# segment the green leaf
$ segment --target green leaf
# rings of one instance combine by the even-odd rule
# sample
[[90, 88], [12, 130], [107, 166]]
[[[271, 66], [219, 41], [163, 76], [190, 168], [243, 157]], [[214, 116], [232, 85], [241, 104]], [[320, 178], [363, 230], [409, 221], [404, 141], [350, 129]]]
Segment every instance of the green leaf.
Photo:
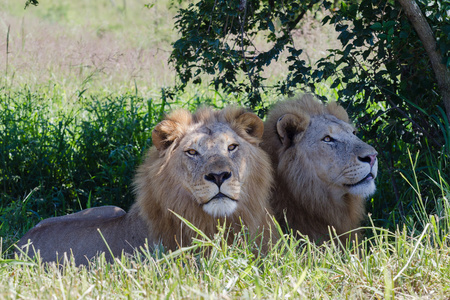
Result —
[[370, 26], [371, 29], [377, 31], [377, 30], [381, 30], [382, 28], [382, 27], [381, 23], [377, 22], [373, 24]]
[[393, 28], [396, 23], [397, 22], [393, 20], [389, 20], [389, 21], [383, 23], [383, 29], [386, 30]]
[[275, 32], [275, 28], [273, 23], [270, 19], [268, 22], [268, 27], [270, 31], [274, 33]]
[[337, 24], [335, 28], [336, 28], [336, 31], [345, 31], [348, 27], [348, 25]]

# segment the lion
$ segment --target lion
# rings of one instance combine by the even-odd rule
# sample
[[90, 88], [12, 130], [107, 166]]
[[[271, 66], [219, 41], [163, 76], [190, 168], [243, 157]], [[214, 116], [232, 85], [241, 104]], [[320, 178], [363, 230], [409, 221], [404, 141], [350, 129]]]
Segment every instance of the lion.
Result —
[[[329, 232], [334, 229], [343, 244], [359, 235], [357, 230], [365, 216], [365, 199], [375, 192], [375, 180], [378, 168], [377, 151], [372, 147], [358, 138], [354, 127], [350, 124], [347, 112], [335, 102], [324, 105], [309, 94], [298, 99], [279, 102], [270, 110], [266, 122], [261, 146], [271, 158], [275, 173], [275, 188], [270, 202], [276, 219], [287, 233], [292, 229], [298, 238], [302, 234], [319, 244], [331, 239]], [[351, 231], [355, 232], [351, 235], [345, 234]]]
[[269, 199], [273, 180], [273, 173], [269, 157], [259, 146], [264, 130], [264, 124], [259, 117], [243, 108], [229, 107], [218, 111], [207, 108], [201, 108], [194, 114], [182, 109], [174, 111], [155, 127], [152, 133], [153, 145], [143, 163], [138, 169], [133, 182], [136, 198], [128, 213], [117, 207], [107, 206], [88, 209], [70, 215], [43, 220], [28, 232], [18, 243], [18, 247], [31, 254], [30, 249], [40, 252], [40, 256], [44, 262], [56, 261], [60, 262], [65, 254], [73, 254], [76, 265], [84, 264], [100, 253], [104, 253], [109, 261], [123, 253], [130, 254], [147, 242], [151, 247], [161, 244], [168, 250], [173, 250], [190, 244], [198, 234], [179, 219], [178, 214], [211, 238], [218, 232], [218, 224], [225, 225], [227, 230], [236, 233], [242, 229], [242, 224], [252, 238], [267, 246], [272, 236]]

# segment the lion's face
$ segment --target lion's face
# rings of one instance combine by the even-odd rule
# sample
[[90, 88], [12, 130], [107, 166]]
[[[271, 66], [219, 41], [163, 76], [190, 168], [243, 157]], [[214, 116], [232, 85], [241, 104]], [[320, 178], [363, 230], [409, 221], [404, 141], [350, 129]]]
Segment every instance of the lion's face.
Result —
[[[230, 109], [215, 113], [210, 110], [200, 110], [197, 114], [193, 115], [186, 111], [179, 111], [172, 113], [170, 117], [157, 125], [152, 135], [154, 144], [158, 150], [160, 158], [166, 161], [161, 176], [165, 181], [176, 182], [176, 188], [171, 189], [178, 194], [175, 198], [184, 198], [183, 203], [167, 200], [166, 209], [179, 209], [186, 206], [191, 210], [201, 210], [214, 217], [221, 217], [230, 216], [237, 211], [238, 207], [247, 206], [249, 189], [254, 183], [248, 179], [252, 176], [249, 169], [264, 165], [264, 159], [269, 159], [262, 156], [263, 151], [258, 147], [264, 128], [263, 122], [255, 114], [235, 109]], [[262, 177], [271, 176], [270, 172]]]
[[[187, 228], [178, 216], [183, 217], [205, 234], [212, 237], [217, 231], [218, 222], [233, 230], [239, 230], [244, 224], [252, 237], [258, 235], [263, 227], [268, 229], [267, 213], [271, 212], [269, 200], [273, 179], [273, 170], [268, 156], [259, 146], [264, 130], [264, 123], [257, 115], [242, 108], [231, 106], [220, 110], [205, 107], [199, 109], [194, 113], [181, 109], [171, 112], [152, 130], [152, 141], [154, 146], [150, 149], [147, 157], [138, 170], [134, 182], [136, 197], [134, 208], [139, 210], [139, 215], [147, 222], [152, 240], [161, 242], [170, 249], [174, 249], [191, 241], [197, 234], [194, 230]], [[269, 230], [263, 232], [264, 240], [270, 237]]]
[[310, 95], [305, 95], [300, 98], [277, 103], [271, 110], [266, 121], [262, 147], [270, 155], [275, 171], [276, 184], [271, 202], [277, 219], [280, 224], [287, 224], [287, 228], [306, 235], [318, 242], [329, 239], [329, 225], [334, 228], [344, 244], [349, 236], [348, 232], [357, 228], [365, 216], [364, 199], [375, 192], [375, 180], [378, 170], [377, 153], [375, 149], [358, 138], [344, 108], [335, 102], [324, 104]]
[[183, 179], [181, 183], [193, 196], [195, 200], [202, 208], [206, 212], [215, 217], [221, 217], [230, 215], [234, 212], [241, 197], [242, 185], [247, 176], [245, 160], [248, 142], [236, 134], [228, 125], [221, 123], [217, 123], [206, 126], [201, 126], [191, 129], [182, 140], [176, 151], [179, 152], [175, 155], [180, 158], [180, 173]]
[[[335, 111], [336, 115], [326, 112], [310, 114], [298, 109], [295, 113], [285, 112], [276, 121], [275, 128], [279, 146], [276, 146], [278, 157], [278, 173], [290, 178], [285, 178], [286, 182], [295, 182], [297, 178], [303, 182], [293, 187], [296, 195], [304, 193], [305, 183], [309, 180], [313, 183], [322, 182], [322, 188], [335, 196], [340, 197], [345, 194], [349, 194], [365, 198], [374, 193], [375, 189], [374, 179], [377, 175], [378, 166], [376, 150], [356, 136], [354, 127], [342, 119], [348, 119], [345, 112], [341, 107], [330, 105]], [[316, 105], [323, 107], [320, 103]]]
[[306, 159], [311, 164], [320, 180], [324, 182], [337, 192], [349, 193], [363, 197], [367, 197], [375, 192], [375, 180], [378, 168], [377, 153], [374, 148], [359, 139], [355, 134], [355, 129], [349, 124], [331, 115], [311, 116], [309, 127], [305, 131], [302, 137], [300, 135], [295, 143], [295, 150], [303, 152]]
[[[198, 233], [187, 226], [178, 216], [183, 217], [205, 234], [211, 237], [218, 232], [218, 221], [236, 234], [245, 225], [250, 238], [263, 245], [264, 252], [272, 238], [277, 236], [271, 233], [269, 219], [266, 215], [271, 212], [269, 205], [269, 198], [273, 180], [273, 175], [269, 156], [259, 147], [265, 126], [259, 117], [243, 108], [230, 106], [219, 111], [208, 108], [199, 109], [193, 114], [184, 109], [173, 111], [152, 130], [153, 147], [149, 150], [144, 162], [139, 166], [133, 182], [136, 195], [136, 201], [127, 213], [120, 209], [111, 207], [94, 208], [71, 215], [51, 219], [43, 221], [23, 237], [19, 243], [20, 247], [27, 247], [29, 238], [39, 250], [44, 261], [54, 261], [64, 253], [73, 253], [78, 264], [95, 256], [100, 252], [113, 254], [106, 259], [113, 261], [113, 256], [120, 257], [124, 252], [130, 254], [146, 245], [151, 246], [161, 244], [168, 249], [174, 250], [178, 247], [191, 244], [192, 240]], [[227, 237], [231, 243], [235, 235], [231, 234]], [[97, 233], [101, 229], [101, 236]]]

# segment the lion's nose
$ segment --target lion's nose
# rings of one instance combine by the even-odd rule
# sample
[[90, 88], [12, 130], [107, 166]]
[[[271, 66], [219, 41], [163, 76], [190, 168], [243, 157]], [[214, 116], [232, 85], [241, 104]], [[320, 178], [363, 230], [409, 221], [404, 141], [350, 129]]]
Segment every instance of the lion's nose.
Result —
[[363, 162], [366, 162], [370, 164], [370, 167], [374, 167], [373, 166], [376, 160], [377, 154], [377, 153], [369, 155], [368, 155], [364, 157], [358, 157], [359, 160]]
[[223, 172], [219, 174], [213, 173], [211, 173], [204, 176], [205, 180], [213, 182], [219, 187], [221, 186], [223, 182], [231, 177], [231, 172]]

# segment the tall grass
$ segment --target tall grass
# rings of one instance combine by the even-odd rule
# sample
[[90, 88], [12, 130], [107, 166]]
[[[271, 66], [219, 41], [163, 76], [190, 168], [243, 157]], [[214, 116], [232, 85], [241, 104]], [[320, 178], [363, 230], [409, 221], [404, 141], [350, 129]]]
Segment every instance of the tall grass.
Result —
[[151, 143], [151, 130], [163, 117], [164, 113], [172, 108], [184, 106], [189, 109], [205, 104], [221, 107], [229, 100], [217, 94], [211, 98], [202, 94], [168, 95], [164, 91], [159, 98], [142, 98], [137, 92], [116, 96], [107, 95], [86, 97], [80, 93], [76, 103], [68, 108], [64, 106], [65, 100], [60, 97], [25, 88], [17, 91], [5, 90], [0, 93], [0, 216], [5, 223], [0, 227], [0, 235], [14, 241], [33, 225], [43, 218], [69, 213], [93, 206], [106, 205], [117, 205], [127, 209], [133, 201], [131, 182], [136, 168]]
[[16, 298], [118, 298], [215, 299], [286, 299], [355, 299], [445, 299], [449, 297], [450, 271], [450, 251], [447, 241], [438, 247], [434, 242], [436, 234], [430, 223], [417, 235], [411, 235], [406, 226], [392, 231], [371, 226], [366, 229], [373, 231], [372, 237], [364, 239], [357, 248], [343, 249], [334, 243], [318, 246], [306, 240], [296, 240], [291, 236], [285, 236], [265, 255], [256, 255], [260, 248], [246, 239], [245, 233], [237, 233], [233, 245], [227, 245], [226, 233], [222, 227], [214, 239], [200, 238], [194, 241], [193, 246], [173, 252], [153, 252], [145, 249], [131, 257], [120, 257], [112, 264], [106, 263], [102, 255], [87, 268], [77, 268], [68, 261], [66, 267], [61, 269], [53, 265], [43, 265], [35, 261], [2, 260], [0, 272], [0, 297], [5, 299]]
[[[408, 150], [409, 157], [412, 167], [411, 176], [409, 176], [402, 174], [403, 179], [405, 180], [414, 192], [414, 194], [417, 199], [413, 202], [412, 209], [414, 214], [408, 215], [405, 220], [408, 227], [417, 230], [423, 230], [425, 227], [430, 226], [433, 232], [432, 239], [436, 246], [442, 247], [447, 241], [450, 231], [450, 205], [449, 201], [450, 197], [450, 186], [442, 176], [440, 170], [438, 169], [434, 172], [435, 176], [428, 175], [428, 179], [434, 186], [430, 198], [425, 198], [422, 192], [422, 188], [431, 188], [419, 181], [416, 169], [419, 154], [418, 152], [414, 158]], [[417, 232], [412, 232], [412, 234], [417, 234]]]
[[[150, 144], [151, 129], [162, 117], [166, 110], [181, 106], [192, 110], [205, 102], [220, 108], [231, 99], [216, 93], [214, 97], [207, 97], [203, 94], [185, 95], [172, 95], [164, 90], [159, 98], [142, 98], [136, 91], [120, 96], [105, 95], [88, 97], [81, 94], [71, 108], [65, 108], [63, 98], [23, 89], [18, 91], [5, 90], [0, 95], [0, 175], [2, 190], [0, 197], [0, 235], [3, 239], [0, 262], [0, 298], [163, 298], [312, 298], [407, 298], [448, 299], [450, 282], [448, 233], [450, 228], [449, 185], [440, 173], [438, 166], [431, 166], [434, 172], [417, 167], [416, 161], [424, 157], [411, 155], [411, 166], [404, 169], [405, 182], [411, 186], [411, 193], [407, 193], [415, 212], [390, 228], [378, 228], [369, 220], [364, 239], [356, 246], [342, 249], [338, 244], [315, 245], [306, 240], [296, 240], [286, 235], [266, 255], [257, 255], [260, 251], [259, 246], [249, 242], [244, 233], [237, 234], [233, 245], [227, 245], [223, 230], [212, 241], [202, 236], [189, 247], [173, 252], [146, 249], [132, 257], [122, 257], [113, 264], [107, 264], [102, 256], [88, 268], [78, 268], [70, 264], [63, 269], [50, 265], [43, 265], [34, 260], [17, 260], [12, 258], [10, 245], [41, 219], [53, 215], [59, 215], [91, 206], [115, 204], [125, 208], [133, 201], [129, 185], [135, 169]], [[379, 212], [371, 211], [375, 218]]]

